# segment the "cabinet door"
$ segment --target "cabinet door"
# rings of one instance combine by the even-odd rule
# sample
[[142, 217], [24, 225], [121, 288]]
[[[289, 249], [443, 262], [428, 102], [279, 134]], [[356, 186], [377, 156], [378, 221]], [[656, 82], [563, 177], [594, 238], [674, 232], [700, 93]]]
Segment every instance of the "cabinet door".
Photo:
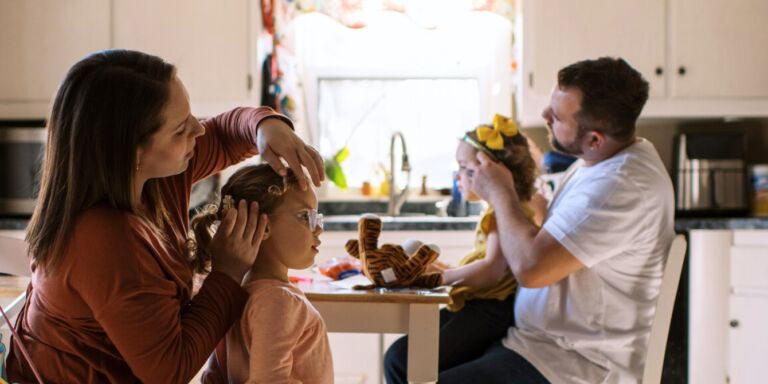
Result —
[[177, 66], [179, 76], [185, 84], [193, 101], [212, 101], [245, 100], [249, 95], [248, 76], [250, 72], [250, 17], [249, 0], [208, 1], [204, 0], [172, 0], [164, 1], [142, 0], [114, 0], [113, 42], [115, 47], [140, 50], [157, 55]]
[[329, 343], [332, 351], [334, 371], [334, 383], [341, 384], [380, 383], [379, 378], [382, 374], [382, 352], [379, 334], [348, 333], [329, 333]]
[[768, 96], [768, 51], [764, 48], [768, 46], [768, 3], [764, 0], [739, 0], [735, 1], [723, 0], [670, 0], [670, 73], [670, 89], [672, 97], [725, 97], [744, 98]]
[[729, 300], [731, 292], [730, 273], [730, 251], [733, 240], [733, 230], [689, 230], [689, 238], [688, 270], [689, 276], [688, 289], [689, 293], [688, 302], [688, 383], [703, 384], [723, 384], [727, 374], [728, 326], [729, 318]]
[[651, 96], [661, 96], [665, 94], [663, 75], [657, 75], [655, 71], [665, 65], [665, 0], [650, 0], [641, 2], [630, 0], [583, 0], [579, 1], [525, 0], [523, 6], [522, 20], [524, 32], [523, 58], [527, 64], [521, 86], [526, 87], [536, 97], [549, 96], [555, 84], [558, 70], [577, 61], [605, 56], [622, 57], [642, 74], [650, 82]]
[[735, 295], [731, 297], [730, 303], [731, 325], [729, 336], [730, 341], [729, 358], [729, 376], [731, 384], [765, 383], [768, 378], [768, 374], [765, 369], [765, 362], [768, 355], [768, 310], [768, 290], [763, 295], [747, 296]]
[[110, 43], [109, 26], [110, 2], [99, 0], [70, 0], [66, 1], [44, 0], [26, 0], [22, 1], [0, 1], [0, 82], [0, 102], [11, 102], [18, 103], [41, 102], [47, 104], [56, 92], [58, 86], [69, 68], [88, 53], [108, 48]]

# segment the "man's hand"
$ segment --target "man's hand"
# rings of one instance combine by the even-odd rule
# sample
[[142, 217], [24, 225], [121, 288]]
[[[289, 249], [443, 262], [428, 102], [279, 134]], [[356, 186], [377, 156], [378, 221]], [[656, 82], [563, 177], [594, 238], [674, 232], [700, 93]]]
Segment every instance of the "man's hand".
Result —
[[468, 164], [468, 168], [472, 170], [473, 175], [471, 178], [471, 189], [476, 195], [484, 200], [494, 203], [501, 198], [507, 198], [513, 196], [517, 200], [514, 184], [514, 179], [512, 174], [502, 163], [494, 161], [481, 151], [477, 155], [478, 163]]
[[266, 118], [258, 125], [256, 145], [260, 154], [280, 176], [286, 174], [285, 167], [279, 158], [285, 159], [297, 178], [301, 189], [306, 190], [308, 184], [301, 165], [306, 168], [315, 186], [319, 186], [325, 177], [322, 157], [316, 150], [302, 141], [284, 121], [276, 118]]

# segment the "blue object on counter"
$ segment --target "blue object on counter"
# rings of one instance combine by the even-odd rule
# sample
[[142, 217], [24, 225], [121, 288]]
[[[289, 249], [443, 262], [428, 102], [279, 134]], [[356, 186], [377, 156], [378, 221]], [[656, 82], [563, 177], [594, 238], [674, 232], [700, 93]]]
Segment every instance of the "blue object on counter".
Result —
[[361, 271], [357, 269], [349, 269], [351, 270], [346, 270], [339, 273], [338, 280], [342, 280], [348, 277], [356, 275], [361, 274]]
[[451, 194], [451, 199], [446, 209], [448, 216], [459, 217], [468, 216], [467, 203], [468, 203], [460, 191], [458, 182], [457, 177], [457, 170], [452, 173], [453, 179]]
[[571, 164], [577, 160], [576, 157], [565, 154], [559, 152], [549, 151], [544, 154], [543, 164], [547, 173], [558, 173], [566, 170]]

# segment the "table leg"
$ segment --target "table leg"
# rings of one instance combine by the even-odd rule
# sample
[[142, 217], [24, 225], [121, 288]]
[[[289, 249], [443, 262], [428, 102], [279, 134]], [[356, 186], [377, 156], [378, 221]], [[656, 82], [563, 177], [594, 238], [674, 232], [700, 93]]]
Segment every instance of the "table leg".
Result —
[[408, 367], [407, 378], [409, 382], [416, 383], [436, 382], [438, 371], [439, 339], [439, 306], [434, 304], [409, 304], [408, 349]]

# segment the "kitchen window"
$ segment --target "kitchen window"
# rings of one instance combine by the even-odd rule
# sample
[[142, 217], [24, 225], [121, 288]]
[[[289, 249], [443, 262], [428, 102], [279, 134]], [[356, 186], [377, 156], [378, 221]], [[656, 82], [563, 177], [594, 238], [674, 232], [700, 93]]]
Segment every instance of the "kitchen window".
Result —
[[[427, 185], [432, 188], [450, 187], [451, 173], [457, 168], [454, 157], [458, 138], [479, 124], [490, 122], [494, 113], [510, 115], [512, 107], [511, 85], [512, 23], [507, 19], [491, 12], [467, 12], [457, 15], [445, 24], [432, 28], [419, 26], [403, 14], [384, 12], [363, 28], [349, 28], [322, 14], [301, 15], [294, 20], [295, 51], [304, 97], [307, 136], [325, 158], [329, 158], [346, 145], [350, 152], [349, 157], [342, 165], [349, 187], [359, 188], [365, 180], [376, 185], [384, 179], [379, 164], [389, 167], [390, 138], [393, 132], [402, 132], [405, 138], [412, 170], [410, 184], [412, 190], [417, 190], [423, 176], [427, 176]], [[397, 158], [395, 167], [399, 167], [399, 144]], [[404, 179], [398, 175], [398, 185]], [[332, 186], [326, 192], [335, 193]]]

